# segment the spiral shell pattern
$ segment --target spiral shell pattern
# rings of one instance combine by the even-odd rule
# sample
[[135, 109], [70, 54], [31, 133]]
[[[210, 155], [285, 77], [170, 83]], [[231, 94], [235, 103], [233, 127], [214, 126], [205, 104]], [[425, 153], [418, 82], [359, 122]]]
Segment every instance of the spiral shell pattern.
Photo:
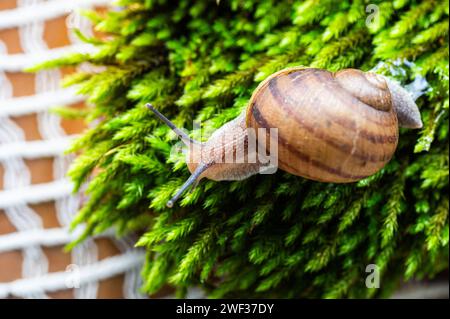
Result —
[[249, 103], [246, 115], [246, 127], [261, 128], [278, 128], [278, 167], [292, 174], [319, 181], [341, 183], [352, 182], [362, 179], [379, 171], [393, 157], [398, 141], [398, 126], [396, 113], [392, 106], [391, 96], [387, 84], [383, 78], [372, 73], [367, 73], [353, 69], [346, 69], [335, 73], [320, 69], [297, 67], [280, 71], [272, 75], [262, 82], [255, 91]]

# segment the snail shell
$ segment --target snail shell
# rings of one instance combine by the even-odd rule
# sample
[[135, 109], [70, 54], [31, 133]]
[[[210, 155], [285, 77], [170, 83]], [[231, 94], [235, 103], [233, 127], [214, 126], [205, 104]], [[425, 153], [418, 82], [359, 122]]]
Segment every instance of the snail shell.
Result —
[[278, 167], [292, 174], [319, 181], [341, 183], [356, 181], [376, 173], [393, 157], [398, 141], [398, 128], [397, 115], [394, 109], [388, 85], [383, 77], [353, 69], [347, 69], [334, 73], [321, 69], [296, 67], [283, 70], [272, 75], [260, 84], [251, 98], [246, 115], [246, 126], [256, 128], [278, 128]]

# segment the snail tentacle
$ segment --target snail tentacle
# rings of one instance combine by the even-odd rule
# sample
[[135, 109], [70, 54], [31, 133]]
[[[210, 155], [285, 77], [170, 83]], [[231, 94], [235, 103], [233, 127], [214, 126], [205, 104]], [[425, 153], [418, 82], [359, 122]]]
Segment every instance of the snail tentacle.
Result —
[[151, 103], [147, 103], [146, 106], [160, 119], [175, 132], [180, 139], [188, 146], [191, 144], [200, 144], [202, 143], [191, 138], [185, 133], [180, 129], [172, 122], [156, 109], [155, 109]]
[[192, 186], [191, 192], [198, 184], [200, 175], [205, 171], [212, 165], [215, 163], [211, 162], [208, 162], [210, 163], [200, 163], [192, 174], [186, 181], [172, 198], [167, 202], [166, 206], [170, 208], [172, 208], [174, 204], [189, 187]]

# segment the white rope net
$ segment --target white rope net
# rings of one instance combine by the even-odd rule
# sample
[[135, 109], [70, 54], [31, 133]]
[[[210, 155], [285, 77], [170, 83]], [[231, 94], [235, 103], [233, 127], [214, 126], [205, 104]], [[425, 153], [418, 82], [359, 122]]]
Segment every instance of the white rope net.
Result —
[[[80, 205], [80, 196], [71, 194], [71, 183], [66, 179], [65, 174], [73, 158], [61, 154], [74, 136], [68, 136], [62, 128], [59, 117], [49, 112], [49, 108], [63, 104], [67, 105], [81, 102], [84, 97], [77, 96], [73, 89], [61, 89], [59, 85], [62, 75], [60, 70], [40, 71], [35, 76], [35, 95], [22, 97], [14, 97], [12, 84], [7, 76], [7, 72], [19, 72], [35, 63], [62, 55], [72, 51], [88, 51], [93, 49], [82, 43], [74, 36], [70, 35], [71, 46], [50, 49], [45, 41], [44, 32], [46, 20], [68, 15], [66, 21], [69, 29], [74, 25], [87, 35], [92, 31], [89, 21], [80, 15], [76, 9], [81, 7], [88, 8], [98, 5], [109, 5], [109, 0], [17, 0], [17, 8], [0, 11], [0, 30], [18, 28], [23, 54], [8, 54], [6, 44], [0, 40], [0, 164], [3, 168], [3, 189], [0, 189], [0, 208], [18, 232], [0, 235], [0, 254], [19, 249], [22, 253], [23, 261], [21, 278], [10, 282], [0, 282], [0, 297], [48, 298], [48, 293], [73, 288], [74, 298], [97, 298], [99, 288], [99, 281], [122, 274], [124, 275], [122, 294], [126, 298], [140, 298], [145, 297], [139, 293], [140, 281], [140, 270], [144, 257], [143, 252], [133, 248], [134, 238], [114, 239], [113, 231], [100, 235], [114, 241], [121, 254], [99, 260], [98, 246], [94, 238], [89, 239], [74, 248], [70, 253], [72, 263], [65, 271], [49, 272], [49, 262], [42, 248], [67, 244], [81, 233], [81, 229], [77, 229], [74, 233], [68, 233], [68, 226]], [[25, 160], [45, 157], [53, 157], [53, 181], [39, 184], [32, 184], [30, 171]], [[54, 200], [59, 227], [49, 229], [43, 227], [43, 219], [30, 205]], [[11, 117], [36, 114], [39, 132], [43, 140], [27, 141], [23, 130]], [[63, 32], [66, 30], [54, 30], [54, 32]]]

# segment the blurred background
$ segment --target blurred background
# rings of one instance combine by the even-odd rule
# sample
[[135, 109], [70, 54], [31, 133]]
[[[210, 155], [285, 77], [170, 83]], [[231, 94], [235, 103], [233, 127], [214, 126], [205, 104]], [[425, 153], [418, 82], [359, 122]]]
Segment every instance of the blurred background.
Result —
[[[84, 130], [84, 124], [76, 120], [61, 119], [49, 109], [68, 104], [76, 109], [84, 107], [83, 96], [77, 96], [73, 90], [61, 88], [59, 82], [62, 77], [76, 70], [64, 69], [31, 73], [23, 72], [26, 68], [43, 61], [61, 56], [69, 52], [86, 52], [93, 48], [81, 43], [72, 30], [77, 29], [88, 35], [92, 32], [90, 22], [79, 14], [81, 9], [105, 10], [111, 0], [0, 0], [0, 298], [143, 298], [139, 291], [141, 283], [140, 274], [144, 254], [133, 247], [134, 238], [115, 239], [108, 233], [98, 238], [89, 239], [69, 252], [64, 252], [62, 247], [79, 235], [81, 228], [70, 234], [67, 227], [83, 199], [80, 195], [71, 194], [71, 184], [64, 176], [73, 157], [62, 155], [71, 139]], [[91, 68], [88, 64], [82, 68]]]

